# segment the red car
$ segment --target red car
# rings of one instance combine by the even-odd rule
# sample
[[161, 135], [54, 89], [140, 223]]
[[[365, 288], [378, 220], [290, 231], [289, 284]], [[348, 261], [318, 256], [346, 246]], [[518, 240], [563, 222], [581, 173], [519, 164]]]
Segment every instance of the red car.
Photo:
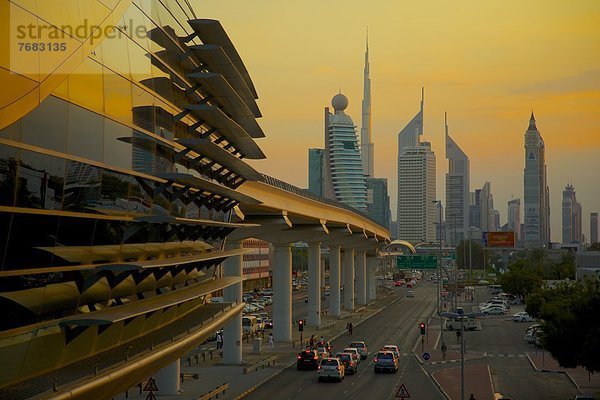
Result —
[[412, 283], [407, 283], [406, 287], [408, 288], [412, 288], [413, 287]]
[[403, 285], [403, 282], [401, 281], [395, 281], [394, 284], [395, 287], [399, 287]]

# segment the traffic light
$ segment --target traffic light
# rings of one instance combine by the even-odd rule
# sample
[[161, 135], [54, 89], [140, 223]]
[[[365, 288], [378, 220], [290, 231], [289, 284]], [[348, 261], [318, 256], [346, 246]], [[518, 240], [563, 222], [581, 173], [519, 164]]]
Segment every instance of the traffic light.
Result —
[[302, 319], [298, 321], [298, 329], [301, 333], [304, 329], [304, 319], [303, 321]]
[[421, 335], [425, 335], [426, 331], [425, 330], [425, 323], [421, 322], [419, 325]]

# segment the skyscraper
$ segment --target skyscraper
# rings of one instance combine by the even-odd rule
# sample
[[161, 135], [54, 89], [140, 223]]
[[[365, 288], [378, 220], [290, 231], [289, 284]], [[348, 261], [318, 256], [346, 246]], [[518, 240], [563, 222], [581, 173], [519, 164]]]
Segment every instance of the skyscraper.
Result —
[[423, 92], [419, 111], [407, 125], [398, 133], [398, 202], [397, 215], [398, 239], [407, 240], [414, 243], [425, 241], [433, 241], [435, 237], [436, 206], [434, 202], [436, 195], [435, 155], [429, 142], [421, 142], [420, 137], [423, 133], [423, 109], [424, 101]]
[[593, 212], [591, 213], [590, 214], [590, 243], [596, 243], [599, 241], [598, 238], [598, 227], [599, 229], [598, 220], [598, 214], [597, 212]]
[[323, 192], [324, 170], [323, 170], [325, 150], [317, 148], [309, 149], [308, 182], [308, 190], [313, 193], [319, 196], [323, 196]]
[[391, 223], [390, 200], [387, 187], [387, 178], [366, 178], [367, 188], [367, 194], [368, 214], [385, 228], [390, 229]]
[[521, 238], [520, 225], [521, 227], [520, 210], [520, 199], [513, 199], [508, 202], [508, 214], [507, 212], [508, 220], [508, 230], [514, 232], [516, 241], [520, 240]]
[[324, 176], [324, 196], [333, 198], [341, 202], [349, 205], [359, 210], [366, 212], [367, 208], [367, 192], [366, 181], [362, 165], [355, 125], [350, 117], [344, 111], [348, 105], [348, 98], [340, 93], [333, 97], [331, 104], [334, 109], [334, 114], [329, 113], [329, 107], [325, 108], [325, 163], [326, 172]]
[[469, 218], [470, 226], [475, 227], [482, 230], [481, 219], [481, 189], [477, 189], [473, 192], [470, 192], [469, 199]]
[[364, 172], [367, 177], [374, 177], [374, 144], [372, 143], [371, 122], [371, 84], [369, 72], [369, 58], [368, 33], [367, 33], [365, 57], [364, 74], [363, 80], [364, 82], [364, 87], [362, 105], [361, 145], [361, 153], [362, 165]]
[[469, 158], [450, 136], [448, 132], [448, 127], [446, 115], [445, 116], [446, 157], [448, 160], [448, 172], [446, 176], [446, 224], [448, 231], [449, 242], [455, 245], [465, 238], [469, 227], [469, 211], [470, 167]]
[[493, 197], [491, 191], [491, 182], [485, 182], [481, 190], [480, 200], [481, 208], [481, 231], [495, 231]]
[[545, 157], [545, 147], [543, 139], [536, 126], [536, 121], [532, 111], [528, 128], [525, 134], [524, 200], [524, 239], [526, 247], [532, 247], [547, 246], [550, 239], [550, 221], [549, 190], [547, 184], [547, 177]]
[[574, 187], [570, 184], [568, 184], [563, 192], [562, 211], [562, 243], [582, 242], [582, 225], [581, 204], [577, 201]]

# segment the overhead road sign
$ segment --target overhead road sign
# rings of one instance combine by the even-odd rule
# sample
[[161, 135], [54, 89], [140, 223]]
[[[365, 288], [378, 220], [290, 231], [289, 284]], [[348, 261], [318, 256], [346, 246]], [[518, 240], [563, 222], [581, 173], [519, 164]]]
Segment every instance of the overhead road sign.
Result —
[[421, 269], [436, 269], [438, 265], [437, 262], [438, 261], [437, 256], [433, 255], [398, 255], [397, 258], [397, 268], [400, 269], [416, 270]]

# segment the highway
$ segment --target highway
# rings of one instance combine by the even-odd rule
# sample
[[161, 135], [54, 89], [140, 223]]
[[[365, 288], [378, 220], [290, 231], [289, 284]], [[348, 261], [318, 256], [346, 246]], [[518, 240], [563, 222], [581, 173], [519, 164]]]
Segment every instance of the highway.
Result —
[[[293, 367], [286, 370], [267, 384], [259, 388], [248, 396], [249, 399], [264, 399], [268, 398], [287, 399], [341, 398], [358, 400], [368, 398], [393, 399], [400, 385], [404, 383], [412, 398], [443, 399], [442, 395], [412, 355], [411, 351], [419, 336], [418, 323], [427, 320], [435, 308], [436, 294], [434, 284], [421, 282], [415, 289], [415, 298], [403, 298], [378, 314], [355, 327], [353, 336], [345, 335], [332, 342], [334, 353], [346, 346], [350, 340], [364, 340], [369, 348], [370, 356], [360, 362], [357, 375], [348, 375], [342, 383], [317, 383], [317, 371], [298, 371]], [[373, 370], [373, 353], [386, 344], [397, 344], [401, 351], [400, 368], [397, 374], [375, 374]], [[396, 293], [404, 293], [405, 288], [397, 288]]]

